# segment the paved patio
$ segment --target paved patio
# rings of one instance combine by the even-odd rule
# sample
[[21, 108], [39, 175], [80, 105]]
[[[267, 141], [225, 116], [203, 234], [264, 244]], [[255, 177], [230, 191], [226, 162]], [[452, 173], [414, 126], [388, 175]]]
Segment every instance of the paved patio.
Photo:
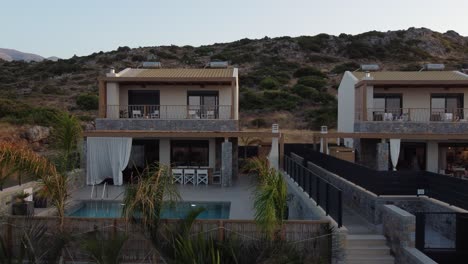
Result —
[[[239, 175], [237, 179], [233, 181], [233, 186], [229, 187], [222, 187], [219, 185], [178, 185], [179, 192], [183, 201], [214, 202], [218, 201], [227, 202], [231, 202], [230, 213], [229, 219], [253, 219], [254, 215], [252, 195], [252, 177], [245, 175]], [[125, 186], [116, 186], [110, 185], [106, 186], [106, 192], [103, 198], [102, 196], [104, 185], [97, 185], [91, 198], [92, 186], [87, 186], [76, 191], [71, 194], [71, 200], [109, 200], [122, 201], [124, 196]]]

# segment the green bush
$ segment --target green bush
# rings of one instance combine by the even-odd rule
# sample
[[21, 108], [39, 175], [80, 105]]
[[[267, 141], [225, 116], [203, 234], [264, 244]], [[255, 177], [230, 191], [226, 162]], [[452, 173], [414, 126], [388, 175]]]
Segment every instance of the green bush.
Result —
[[279, 88], [279, 83], [275, 78], [269, 77], [265, 77], [260, 83], [260, 85], [261, 89], [270, 90]]
[[360, 66], [358, 63], [352, 62], [348, 62], [335, 66], [331, 71], [332, 73], [339, 74], [343, 73], [346, 71], [353, 71], [360, 68]]
[[258, 128], [264, 128], [268, 127], [268, 125], [265, 119], [261, 118], [258, 118], [254, 119], [250, 122], [251, 126]]
[[276, 110], [286, 110], [290, 111], [295, 109], [301, 102], [301, 98], [298, 96], [290, 93], [286, 91], [278, 90], [269, 90], [264, 92], [264, 107], [265, 109]]
[[132, 61], [137, 62], [142, 62], [146, 60], [145, 56], [141, 55], [133, 55], [131, 59]]
[[293, 76], [297, 78], [308, 76], [316, 76], [320, 78], [327, 78], [326, 74], [322, 73], [320, 70], [313, 67], [304, 67], [299, 69], [294, 72]]
[[159, 58], [164, 59], [176, 59], [179, 58], [175, 55], [167, 52], [161, 51], [160, 51], [156, 54]]
[[320, 97], [320, 92], [318, 91], [314, 88], [302, 85], [303, 84], [297, 84], [293, 86], [292, 91], [294, 93], [305, 99], [310, 99], [317, 102]]
[[55, 94], [57, 95], [64, 94], [64, 93], [59, 87], [51, 85], [47, 85], [41, 89], [42, 93], [47, 94]]
[[77, 97], [76, 102], [77, 105], [80, 109], [85, 110], [97, 110], [99, 106], [99, 98], [97, 95], [89, 94], [81, 94]]
[[27, 104], [21, 103], [17, 101], [13, 100], [4, 99], [0, 99], [0, 119], [7, 122], [14, 124], [26, 124], [48, 126], [52, 126], [54, 122], [54, 116], [61, 111], [60, 110], [51, 108], [41, 107], [33, 107]]
[[326, 106], [318, 109], [306, 111], [305, 116], [306, 122], [308, 123], [308, 127], [311, 129], [320, 129], [321, 126], [324, 125], [328, 126], [330, 128], [334, 128], [336, 127], [337, 119], [337, 107], [335, 106]]
[[326, 80], [323, 79], [315, 76], [305, 76], [307, 77], [302, 77], [298, 80], [297, 84], [299, 84], [310, 87], [316, 88], [317, 90], [322, 91], [323, 89], [326, 85], [327, 84]]
[[265, 102], [263, 96], [257, 93], [250, 91], [241, 94], [239, 105], [240, 103], [240, 109], [243, 110], [250, 110], [263, 109], [264, 107]]
[[315, 52], [319, 52], [322, 50], [321, 49], [325, 48], [327, 44], [327, 40], [328, 40], [330, 36], [326, 34], [318, 34], [320, 35], [312, 36], [302, 36], [297, 38], [298, 44], [302, 49], [309, 51]]

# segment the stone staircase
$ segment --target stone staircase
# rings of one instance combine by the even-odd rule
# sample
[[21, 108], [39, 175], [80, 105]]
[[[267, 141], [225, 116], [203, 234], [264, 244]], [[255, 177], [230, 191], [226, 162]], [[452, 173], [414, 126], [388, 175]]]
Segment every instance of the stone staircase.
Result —
[[390, 249], [386, 244], [386, 240], [384, 236], [380, 235], [370, 234], [351, 234], [347, 236], [347, 245], [346, 264], [395, 264], [394, 257], [390, 255]]

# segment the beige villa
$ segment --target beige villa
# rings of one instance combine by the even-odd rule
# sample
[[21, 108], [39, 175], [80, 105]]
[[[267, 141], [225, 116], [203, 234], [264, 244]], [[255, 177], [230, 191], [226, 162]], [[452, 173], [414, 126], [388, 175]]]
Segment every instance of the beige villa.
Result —
[[[279, 138], [280, 134], [276, 132], [245, 132], [239, 130], [239, 81], [237, 68], [222, 67], [197, 69], [127, 68], [117, 73], [112, 70], [104, 77], [99, 78], [99, 116], [96, 120], [96, 129], [85, 133], [87, 169], [87, 184], [100, 184], [107, 179], [112, 179], [115, 185], [121, 185], [132, 180], [136, 172], [149, 164], [156, 162], [169, 165], [184, 174], [184, 171], [196, 174], [194, 178], [181, 179], [183, 184], [188, 179], [190, 184], [218, 184], [229, 187], [237, 176], [238, 138], [245, 137]], [[197, 172], [209, 173], [208, 181], [197, 182]], [[275, 160], [280, 160], [277, 153]]]
[[433, 70], [429, 67], [417, 72], [363, 71], [345, 72], [338, 90], [338, 132], [333, 137], [344, 138], [344, 145], [356, 150], [356, 158], [359, 163], [380, 170], [396, 169], [401, 170], [425, 170], [438, 173], [447, 173], [457, 175], [462, 174], [468, 164], [468, 75], [458, 71], [450, 71], [442, 70], [444, 65], [433, 65], [437, 70]]

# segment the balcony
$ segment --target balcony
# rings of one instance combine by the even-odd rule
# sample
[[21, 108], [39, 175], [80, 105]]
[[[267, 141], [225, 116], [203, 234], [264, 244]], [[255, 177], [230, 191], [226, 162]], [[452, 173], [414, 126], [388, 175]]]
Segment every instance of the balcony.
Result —
[[171, 120], [194, 119], [216, 119], [227, 120], [232, 119], [231, 106], [227, 105], [106, 105], [106, 118], [111, 119], [158, 119]]
[[233, 118], [233, 114], [230, 105], [105, 105], [106, 113], [106, 117], [96, 119], [96, 129], [101, 130], [143, 130], [166, 131], [234, 131], [238, 130], [238, 121]]
[[356, 108], [355, 119], [355, 132], [373, 132], [377, 133], [382, 132], [399, 133], [465, 133], [468, 129], [468, 108], [445, 109], [443, 108], [402, 108], [392, 109], [372, 108], [368, 108], [366, 112]]

